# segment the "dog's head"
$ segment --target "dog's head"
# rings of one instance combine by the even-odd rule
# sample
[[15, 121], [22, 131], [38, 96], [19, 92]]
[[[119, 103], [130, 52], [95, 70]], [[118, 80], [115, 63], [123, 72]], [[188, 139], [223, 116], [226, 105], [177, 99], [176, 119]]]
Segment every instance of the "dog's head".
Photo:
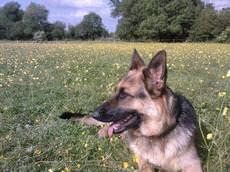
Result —
[[123, 77], [119, 82], [115, 90], [115, 92], [110, 99], [97, 108], [92, 114], [93, 118], [100, 121], [105, 122], [112, 122], [109, 128], [108, 132], [110, 136], [114, 133], [120, 133], [128, 129], [132, 129], [142, 135], [147, 136], [160, 135], [173, 120], [169, 114], [169, 110], [167, 105], [169, 100], [166, 96], [167, 63], [166, 62], [166, 53], [164, 50], [157, 53], [146, 67], [144, 62], [136, 50], [133, 51], [131, 66], [126, 76]]

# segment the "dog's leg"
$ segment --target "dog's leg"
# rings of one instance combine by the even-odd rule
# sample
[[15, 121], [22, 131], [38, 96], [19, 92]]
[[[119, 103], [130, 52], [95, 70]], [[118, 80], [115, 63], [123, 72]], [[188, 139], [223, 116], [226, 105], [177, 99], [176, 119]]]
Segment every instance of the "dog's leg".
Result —
[[148, 161], [139, 156], [138, 155], [137, 161], [139, 172], [152, 172], [156, 171], [152, 169], [150, 163], [149, 165]]
[[71, 121], [76, 122], [90, 126], [104, 126], [99, 130], [98, 134], [100, 138], [107, 137], [108, 137], [108, 129], [109, 125], [105, 123], [98, 121], [91, 117], [91, 116], [79, 113], [64, 112], [60, 117], [60, 118], [65, 119], [67, 119]]
[[201, 164], [200, 159], [198, 156], [195, 146], [192, 144], [184, 154], [180, 158], [180, 163], [182, 172], [202, 172], [202, 168]]

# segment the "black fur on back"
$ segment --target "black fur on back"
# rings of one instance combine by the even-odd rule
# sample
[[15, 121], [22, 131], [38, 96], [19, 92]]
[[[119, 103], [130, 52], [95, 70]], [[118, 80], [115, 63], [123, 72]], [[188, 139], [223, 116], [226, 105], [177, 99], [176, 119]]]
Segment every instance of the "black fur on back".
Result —
[[196, 129], [197, 125], [197, 120], [196, 113], [192, 105], [188, 99], [183, 96], [179, 94], [174, 95], [176, 96], [177, 101], [175, 106], [174, 107], [174, 111], [178, 113], [176, 113], [177, 125], [178, 125], [183, 128], [187, 129], [192, 133], [194, 133]]

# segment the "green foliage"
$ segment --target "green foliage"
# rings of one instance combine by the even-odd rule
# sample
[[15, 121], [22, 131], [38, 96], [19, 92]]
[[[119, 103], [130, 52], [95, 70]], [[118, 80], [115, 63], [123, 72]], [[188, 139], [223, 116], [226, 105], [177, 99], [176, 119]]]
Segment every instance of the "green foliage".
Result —
[[215, 29], [217, 25], [217, 14], [212, 5], [209, 5], [203, 9], [200, 14], [196, 19], [192, 28], [190, 32], [190, 39], [194, 41], [205, 41], [214, 39], [216, 35], [215, 30]]
[[[8, 2], [1, 8], [0, 9], [0, 39], [14, 39], [14, 35], [17, 34], [15, 35], [19, 34], [19, 31], [21, 27], [22, 26], [18, 23], [22, 23], [20, 21], [22, 20], [23, 12], [20, 8], [20, 5], [16, 2]], [[17, 30], [13, 27], [18, 26], [20, 27], [17, 31], [14, 30]], [[16, 32], [18, 33], [15, 33]]]
[[197, 2], [189, 0], [175, 0], [171, 1], [167, 0], [166, 1], [150, 0], [125, 0], [117, 2], [118, 1], [112, 1], [112, 3], [115, 7], [112, 13], [115, 16], [121, 16], [117, 30], [117, 34], [121, 39], [130, 40], [166, 40], [170, 41], [175, 40], [184, 40], [188, 37], [190, 29], [199, 11], [202, 7], [200, 1]]
[[230, 27], [228, 27], [217, 37], [217, 41], [221, 43], [227, 42], [230, 43]]
[[23, 15], [23, 11], [20, 8], [20, 4], [17, 2], [12, 1], [14, 2], [9, 2], [4, 5], [3, 9], [4, 13], [9, 20], [13, 22], [19, 21], [21, 20]]
[[217, 21], [216, 28], [214, 30], [215, 34], [217, 35], [224, 31], [226, 28], [230, 26], [230, 8], [225, 8], [221, 10], [222, 11], [217, 12], [217, 19], [216, 23]]
[[53, 23], [49, 23], [47, 20], [48, 14], [49, 13], [45, 6], [32, 2], [28, 6], [25, 11], [22, 10], [17, 2], [7, 2], [4, 6], [0, 8], [0, 39], [21, 40], [28, 39], [32, 39], [36, 32], [44, 31], [47, 40], [61, 40], [65, 38], [72, 39], [81, 39], [86, 40], [93, 39], [91, 40], [97, 39], [101, 37], [106, 37], [109, 35], [107, 31], [102, 23], [101, 17], [95, 13], [91, 13], [85, 16], [83, 20], [79, 25], [70, 27], [66, 33], [65, 29], [65, 25], [63, 22], [57, 21]]
[[104, 27], [102, 21], [101, 17], [95, 13], [92, 12], [86, 15], [85, 15], [82, 21], [79, 25], [75, 26], [74, 34], [76, 39], [89, 40], [93, 40], [97, 39], [101, 37], [105, 37], [109, 34], [108, 33]]
[[56, 40], [60, 40], [64, 38], [65, 34], [65, 24], [63, 22], [57, 21], [53, 24], [52, 25], [52, 29], [51, 34], [53, 39]]
[[20, 40], [24, 39], [24, 25], [22, 21], [16, 21], [18, 22], [13, 23], [9, 30], [9, 38], [12, 40]]
[[48, 11], [45, 7], [45, 6], [37, 4], [32, 2], [27, 8], [25, 12], [24, 11], [23, 19], [23, 23], [25, 27], [24, 30], [24, 34], [25, 34], [27, 38], [31, 38], [35, 32], [40, 30], [44, 30], [44, 27], [47, 22], [48, 12]]

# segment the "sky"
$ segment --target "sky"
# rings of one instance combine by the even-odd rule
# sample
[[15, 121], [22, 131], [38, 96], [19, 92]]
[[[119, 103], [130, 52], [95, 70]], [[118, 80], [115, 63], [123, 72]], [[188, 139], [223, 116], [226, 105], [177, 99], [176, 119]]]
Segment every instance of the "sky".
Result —
[[[90, 12], [94, 12], [100, 15], [102, 18], [103, 23], [107, 29], [111, 32], [114, 32], [116, 29], [117, 21], [118, 20], [110, 16], [111, 9], [110, 2], [109, 0], [13, 0], [15, 1], [19, 3], [24, 10], [31, 2], [33, 2], [38, 3], [46, 6], [46, 7], [49, 11], [49, 15], [48, 19], [51, 23], [58, 20], [63, 22], [67, 25], [71, 24], [74, 25], [80, 23], [84, 15], [88, 14]], [[215, 7], [216, 9], [227, 8], [225, 7], [230, 7], [230, 0], [202, 0], [206, 3], [212, 3]], [[0, 6], [2, 6], [6, 3], [12, 1], [12, 0], [0, 0]]]

